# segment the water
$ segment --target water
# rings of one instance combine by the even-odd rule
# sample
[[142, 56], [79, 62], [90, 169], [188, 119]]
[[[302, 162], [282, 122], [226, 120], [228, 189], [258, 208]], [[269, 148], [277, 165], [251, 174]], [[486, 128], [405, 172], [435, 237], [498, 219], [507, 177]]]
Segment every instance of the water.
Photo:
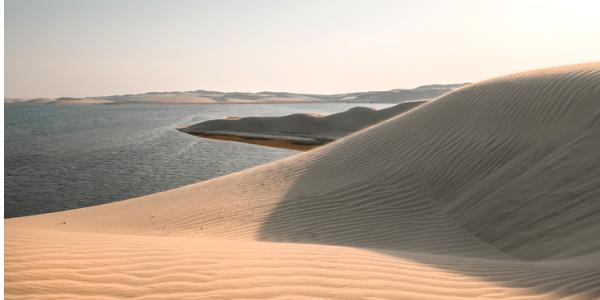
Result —
[[[358, 104], [268, 104], [246, 105], [242, 104], [206, 105], [111, 105], [89, 106], [16, 105], [8, 104], [5, 108], [5, 218], [71, 209], [105, 203], [153, 193], [220, 176], [293, 155], [298, 152], [246, 144], [204, 139], [178, 132], [174, 128], [179, 125], [190, 124], [206, 120], [231, 116], [272, 116], [303, 112], [333, 113], [345, 110]], [[384, 104], [359, 105], [375, 107], [389, 107]]]

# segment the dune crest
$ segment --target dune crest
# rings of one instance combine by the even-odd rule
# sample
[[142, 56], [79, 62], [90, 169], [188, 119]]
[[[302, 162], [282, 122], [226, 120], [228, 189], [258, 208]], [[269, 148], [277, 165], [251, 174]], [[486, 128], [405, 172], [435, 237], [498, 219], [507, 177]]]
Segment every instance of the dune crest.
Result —
[[496, 78], [466, 86], [401, 115], [316, 149], [290, 158], [212, 180], [148, 196], [89, 208], [6, 220], [6, 297], [17, 298], [29, 295], [40, 298], [81, 297], [114, 298], [125, 297], [150, 298], [359, 299], [461, 299], [466, 298], [591, 299], [600, 297], [600, 140], [600, 62], [530, 71]]

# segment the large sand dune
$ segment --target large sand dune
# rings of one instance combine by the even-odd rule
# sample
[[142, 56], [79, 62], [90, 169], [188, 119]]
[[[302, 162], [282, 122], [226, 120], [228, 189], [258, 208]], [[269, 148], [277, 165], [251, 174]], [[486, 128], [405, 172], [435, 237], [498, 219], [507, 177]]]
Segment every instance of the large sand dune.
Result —
[[449, 299], [478, 298], [551, 299], [555, 298], [584, 299], [600, 298], [600, 133], [600, 62], [525, 72], [469, 85], [399, 116], [312, 151], [291, 158], [208, 181], [152, 195], [94, 207], [6, 220], [6, 298], [90, 298], [199, 299]]

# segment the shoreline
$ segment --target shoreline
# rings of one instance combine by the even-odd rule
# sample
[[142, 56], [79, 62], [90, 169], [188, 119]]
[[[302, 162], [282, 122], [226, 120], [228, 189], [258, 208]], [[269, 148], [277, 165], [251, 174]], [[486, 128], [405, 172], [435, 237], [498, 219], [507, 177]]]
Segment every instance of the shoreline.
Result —
[[309, 138], [301, 140], [297, 138], [289, 137], [291, 138], [278, 138], [273, 135], [271, 136], [267, 136], [258, 134], [254, 135], [250, 134], [220, 133], [192, 132], [181, 131], [192, 135], [209, 139], [238, 142], [275, 148], [279, 148], [298, 151], [308, 151], [335, 141], [331, 139], [323, 139]]

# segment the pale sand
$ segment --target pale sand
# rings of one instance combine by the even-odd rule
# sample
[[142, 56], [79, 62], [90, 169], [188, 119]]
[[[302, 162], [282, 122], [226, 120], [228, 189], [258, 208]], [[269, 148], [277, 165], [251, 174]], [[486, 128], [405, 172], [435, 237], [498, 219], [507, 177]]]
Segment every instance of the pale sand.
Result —
[[343, 112], [324, 116], [316, 114], [295, 114], [279, 117], [263, 117], [229, 118], [217, 120], [211, 120], [180, 128], [178, 130], [194, 135], [209, 138], [255, 144], [266, 146], [306, 151], [328, 143], [375, 124], [406, 112], [428, 101], [410, 101], [380, 110], [364, 107], [355, 107]]
[[519, 73], [470, 85], [394, 118], [317, 149], [286, 159], [223, 177], [161, 193], [95, 207], [6, 220], [5, 273], [6, 297], [10, 299], [26, 298], [257, 299], [419, 299], [507, 298], [522, 299], [591, 299], [600, 297], [600, 112], [600, 62]]

